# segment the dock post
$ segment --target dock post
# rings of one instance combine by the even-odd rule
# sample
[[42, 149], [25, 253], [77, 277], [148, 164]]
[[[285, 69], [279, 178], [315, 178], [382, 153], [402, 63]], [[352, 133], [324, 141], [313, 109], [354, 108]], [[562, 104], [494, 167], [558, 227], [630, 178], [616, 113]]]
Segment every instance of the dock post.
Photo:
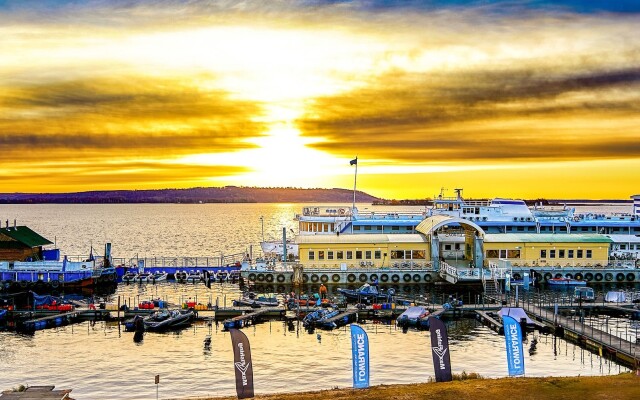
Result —
[[118, 295], [117, 311], [117, 315], [119, 322], [120, 320], [120, 308], [121, 310], [120, 301], [121, 303], [120, 299], [120, 295]]

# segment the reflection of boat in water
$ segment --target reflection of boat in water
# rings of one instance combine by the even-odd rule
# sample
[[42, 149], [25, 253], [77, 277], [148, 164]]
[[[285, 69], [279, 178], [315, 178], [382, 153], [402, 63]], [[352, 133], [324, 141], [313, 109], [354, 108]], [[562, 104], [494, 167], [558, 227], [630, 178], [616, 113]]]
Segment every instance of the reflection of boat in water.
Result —
[[399, 327], [411, 327], [428, 328], [429, 326], [428, 318], [430, 313], [425, 307], [421, 306], [410, 306], [397, 318], [396, 323]]
[[395, 294], [395, 290], [391, 288], [386, 292], [379, 290], [377, 286], [373, 286], [366, 283], [357, 290], [338, 288], [337, 291], [345, 297], [347, 301], [352, 301], [368, 303], [383, 302], [391, 302], [392, 298]]
[[578, 301], [591, 302], [595, 300], [595, 294], [593, 288], [587, 287], [576, 287], [575, 286], [574, 291], [573, 300]]
[[272, 293], [265, 293], [257, 294], [252, 292], [248, 292], [243, 295], [240, 299], [234, 300], [233, 305], [236, 306], [248, 306], [256, 308], [263, 307], [276, 307], [279, 305], [279, 301], [276, 295]]
[[138, 274], [131, 271], [127, 271], [122, 277], [122, 281], [126, 283], [129, 283], [134, 282]]
[[145, 326], [144, 325], [144, 319], [145, 318], [140, 315], [135, 315], [134, 317], [124, 321], [124, 323], [125, 331], [130, 332], [140, 332], [144, 331]]
[[194, 312], [191, 310], [164, 310], [156, 312], [148, 317], [144, 318], [144, 326], [147, 331], [162, 331], [180, 328], [190, 325], [194, 318]]
[[556, 287], [577, 286], [586, 286], [587, 282], [583, 280], [579, 280], [570, 278], [550, 278], [548, 279], [547, 280], [547, 284], [551, 287]]

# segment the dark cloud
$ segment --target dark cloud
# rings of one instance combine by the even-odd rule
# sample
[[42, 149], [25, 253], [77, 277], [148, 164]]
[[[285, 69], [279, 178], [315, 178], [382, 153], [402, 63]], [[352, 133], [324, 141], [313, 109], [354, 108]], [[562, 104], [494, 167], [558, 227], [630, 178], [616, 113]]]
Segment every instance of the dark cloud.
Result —
[[261, 105], [246, 101], [231, 100], [226, 93], [218, 91], [205, 91], [197, 87], [187, 86], [172, 80], [152, 80], [139, 77], [128, 77], [120, 79], [64, 82], [8, 88], [4, 95], [0, 94], [0, 109], [3, 115], [0, 119], [0, 146], [5, 149], [67, 148], [102, 151], [125, 148], [134, 153], [143, 153], [165, 148], [173, 154], [198, 151], [233, 151], [250, 147], [244, 139], [261, 136], [265, 128], [261, 123], [254, 122], [255, 116], [262, 114]]
[[[613, 71], [592, 72], [566, 76], [552, 71], [518, 72], [498, 71], [448, 74], [400, 74], [383, 77], [366, 89], [340, 96], [319, 100], [309, 114], [315, 117], [299, 120], [299, 126], [307, 136], [326, 138], [314, 147], [339, 154], [344, 147], [375, 158], [419, 162], [453, 160], [498, 160], [537, 159], [620, 158], [640, 157], [640, 131], [621, 131], [617, 125], [640, 114], [640, 69], [632, 68]], [[594, 128], [584, 121], [609, 120], [608, 128]], [[616, 90], [616, 96], [606, 96]]]

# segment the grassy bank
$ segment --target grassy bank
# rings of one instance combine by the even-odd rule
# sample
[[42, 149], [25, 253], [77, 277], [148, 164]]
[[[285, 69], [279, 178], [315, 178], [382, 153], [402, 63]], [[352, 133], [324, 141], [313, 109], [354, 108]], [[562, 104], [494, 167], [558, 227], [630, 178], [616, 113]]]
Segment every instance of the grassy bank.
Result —
[[[640, 377], [629, 373], [611, 376], [583, 377], [510, 378], [466, 380], [443, 383], [429, 383], [406, 385], [385, 385], [372, 387], [364, 390], [340, 389], [312, 392], [269, 395], [258, 395], [255, 399], [282, 400], [342, 400], [403, 400], [416, 399], [461, 400], [465, 399], [482, 400], [491, 400], [511, 398], [520, 400], [527, 399], [562, 400], [578, 399], [576, 400], [640, 399]], [[231, 400], [237, 397], [216, 397], [209, 400]]]

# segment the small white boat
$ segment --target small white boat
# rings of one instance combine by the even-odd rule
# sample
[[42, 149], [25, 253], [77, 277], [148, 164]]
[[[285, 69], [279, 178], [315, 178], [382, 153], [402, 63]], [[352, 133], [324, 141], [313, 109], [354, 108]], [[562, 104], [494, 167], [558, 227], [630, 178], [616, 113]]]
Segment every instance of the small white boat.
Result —
[[177, 282], [186, 282], [188, 275], [186, 271], [176, 271], [174, 275]]
[[125, 273], [122, 278], [122, 281], [126, 283], [135, 282], [135, 279], [137, 275], [136, 273], [129, 271]]
[[622, 303], [626, 302], [626, 293], [622, 291], [610, 291], [606, 293], [605, 298], [605, 302]]
[[193, 272], [189, 272], [186, 278], [186, 282], [189, 283], [197, 283], [203, 281], [203, 274], [199, 271], [191, 271]]
[[134, 278], [134, 282], [143, 283], [149, 282], [148, 281], [148, 279], [151, 275], [151, 273], [145, 272], [135, 275], [137, 276]]
[[156, 283], [164, 281], [168, 280], [167, 279], [168, 274], [169, 273], [156, 271], [157, 272], [152, 273], [146, 280], [150, 283]]

